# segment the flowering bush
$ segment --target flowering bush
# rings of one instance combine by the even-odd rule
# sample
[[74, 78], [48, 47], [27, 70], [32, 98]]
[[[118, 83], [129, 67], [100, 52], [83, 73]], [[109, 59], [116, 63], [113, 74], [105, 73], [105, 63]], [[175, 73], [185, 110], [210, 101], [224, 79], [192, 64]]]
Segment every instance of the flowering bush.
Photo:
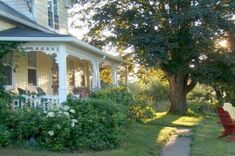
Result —
[[117, 147], [120, 143], [122, 138], [123, 127], [125, 126], [126, 116], [123, 112], [120, 106], [108, 100], [90, 99], [86, 100], [70, 100], [59, 108], [55, 108], [46, 113], [39, 109], [34, 109], [26, 108], [22, 110], [12, 109], [5, 104], [0, 103], [0, 146], [5, 146], [13, 143], [24, 144], [31, 146], [39, 146], [53, 151], [72, 150], [85, 150], [87, 149], [100, 150]]
[[78, 139], [72, 141], [75, 141], [70, 143], [78, 149], [84, 149], [101, 150], [113, 148], [117, 147], [121, 142], [123, 138], [123, 131], [127, 120], [127, 116], [123, 110], [125, 109], [121, 106], [112, 101], [108, 100], [97, 99], [75, 100], [70, 99], [66, 104], [70, 106], [70, 111], [74, 112], [74, 118], [78, 120], [72, 120], [75, 126], [72, 125], [74, 128], [72, 132], [74, 137]]

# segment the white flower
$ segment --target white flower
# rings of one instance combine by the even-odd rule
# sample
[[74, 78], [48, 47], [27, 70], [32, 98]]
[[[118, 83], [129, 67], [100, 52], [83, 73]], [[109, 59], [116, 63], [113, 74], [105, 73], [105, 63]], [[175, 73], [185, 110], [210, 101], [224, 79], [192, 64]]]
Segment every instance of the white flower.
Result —
[[71, 127], [75, 127], [75, 123], [73, 122], [71, 122]]
[[69, 111], [74, 114], [75, 112], [75, 110], [74, 109], [70, 109]]
[[50, 117], [54, 117], [54, 115], [55, 117], [54, 112], [48, 112], [47, 116]]
[[78, 121], [75, 119], [71, 119], [71, 122], [77, 123]]
[[50, 136], [54, 136], [54, 131], [48, 131], [48, 133]]
[[61, 127], [58, 123], [57, 125], [57, 128], [60, 129], [61, 129]]
[[204, 55], [202, 55], [198, 58], [201, 60], [206, 60], [208, 57], [207, 56], [203, 54]]
[[62, 113], [66, 116], [69, 116], [69, 113], [67, 112]]
[[62, 111], [58, 111], [58, 114], [62, 114], [63, 112]]
[[66, 105], [62, 108], [66, 111], [68, 111], [70, 109], [69, 106]]
[[75, 127], [75, 123], [79, 122], [75, 119], [71, 119], [71, 127]]

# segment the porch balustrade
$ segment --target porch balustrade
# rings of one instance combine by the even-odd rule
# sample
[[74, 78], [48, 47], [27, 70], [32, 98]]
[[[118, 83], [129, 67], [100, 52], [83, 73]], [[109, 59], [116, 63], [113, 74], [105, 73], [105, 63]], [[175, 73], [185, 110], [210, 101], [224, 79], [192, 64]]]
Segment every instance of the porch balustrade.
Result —
[[27, 107], [34, 108], [40, 108], [45, 112], [49, 111], [52, 108], [56, 107], [60, 107], [59, 101], [59, 97], [57, 96], [46, 96], [28, 95], [22, 95], [20, 96], [14, 100], [13, 101], [13, 108], [18, 108], [22, 109]]

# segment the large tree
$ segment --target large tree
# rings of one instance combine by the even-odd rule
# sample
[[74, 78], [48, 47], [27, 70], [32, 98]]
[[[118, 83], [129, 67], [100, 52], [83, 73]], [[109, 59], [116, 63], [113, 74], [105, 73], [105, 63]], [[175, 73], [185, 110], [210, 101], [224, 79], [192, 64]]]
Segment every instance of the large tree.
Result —
[[132, 48], [135, 59], [140, 64], [151, 67], [157, 67], [163, 70], [169, 82], [170, 88], [170, 92], [171, 112], [183, 112], [187, 110], [186, 99], [187, 92], [190, 92], [201, 78], [199, 80], [196, 76], [202, 77], [204, 72], [213, 74], [214, 70], [203, 68], [206, 62], [211, 63], [217, 54], [222, 56], [231, 55], [232, 43], [230, 48], [222, 48], [218, 46], [218, 42], [223, 39], [229, 39], [229, 41], [234, 42], [235, 26], [234, 22], [235, 4], [235, 0], [109, 0], [81, 0], [76, 2], [84, 5], [84, 8], [79, 11], [74, 10], [71, 15], [80, 15], [84, 14], [83, 19], [88, 18], [90, 31], [89, 35], [92, 43], [98, 45], [112, 44], [120, 49]]

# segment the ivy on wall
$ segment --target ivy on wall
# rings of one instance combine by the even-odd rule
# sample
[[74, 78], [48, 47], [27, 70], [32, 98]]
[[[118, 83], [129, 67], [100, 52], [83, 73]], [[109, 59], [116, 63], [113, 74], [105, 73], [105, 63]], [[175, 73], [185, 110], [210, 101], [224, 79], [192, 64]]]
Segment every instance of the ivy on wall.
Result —
[[18, 47], [19, 44], [21, 44], [21, 42], [15, 42], [5, 41], [1, 41], [0, 44], [0, 99], [3, 99], [7, 100], [9, 99], [9, 95], [8, 94], [5, 90], [5, 66], [1, 60], [8, 54], [18, 53], [19, 52]]

